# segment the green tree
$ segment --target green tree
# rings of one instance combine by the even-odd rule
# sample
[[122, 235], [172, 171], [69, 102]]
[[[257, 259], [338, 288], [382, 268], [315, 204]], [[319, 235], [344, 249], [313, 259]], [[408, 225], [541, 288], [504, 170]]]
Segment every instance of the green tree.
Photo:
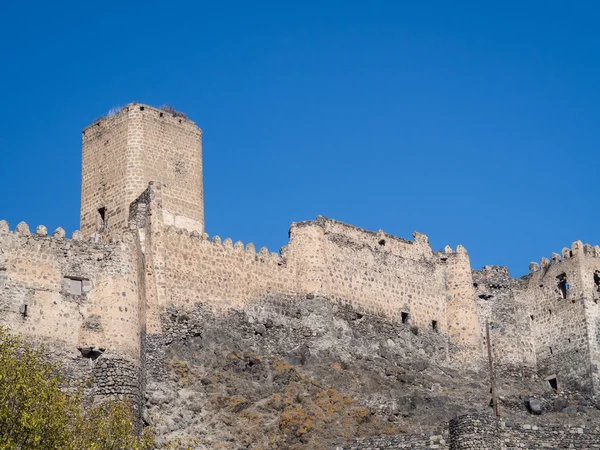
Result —
[[[98, 405], [92, 405], [86, 402], [81, 388], [73, 388], [69, 386], [59, 367], [49, 362], [44, 358], [42, 350], [36, 349], [4, 328], [0, 327], [0, 450], [59, 450], [143, 450], [156, 448], [152, 430], [146, 429], [142, 435], [136, 434], [135, 419], [129, 404], [119, 401], [106, 402]], [[168, 448], [182, 448], [177, 445]]]

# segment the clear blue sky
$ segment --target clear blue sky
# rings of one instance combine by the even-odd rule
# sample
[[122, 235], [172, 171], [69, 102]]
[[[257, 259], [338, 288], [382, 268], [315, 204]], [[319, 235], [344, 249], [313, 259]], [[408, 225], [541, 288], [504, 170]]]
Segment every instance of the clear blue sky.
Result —
[[579, 240], [600, 244], [598, 187], [600, 130], [600, 6], [595, 2], [366, 2], [362, 1], [278, 2], [45, 2], [4, 2], [0, 16], [0, 80], [3, 102], [0, 112], [0, 216], [15, 226], [20, 221], [73, 230], [78, 227], [81, 129], [111, 108], [134, 101], [156, 105], [169, 104], [188, 114], [203, 130], [207, 232], [276, 250], [286, 243], [289, 224], [323, 215], [373, 230], [380, 229], [408, 239], [415, 229], [428, 235], [434, 249], [461, 243], [468, 249], [474, 269], [486, 264], [507, 265], [514, 276], [526, 273], [528, 263]]

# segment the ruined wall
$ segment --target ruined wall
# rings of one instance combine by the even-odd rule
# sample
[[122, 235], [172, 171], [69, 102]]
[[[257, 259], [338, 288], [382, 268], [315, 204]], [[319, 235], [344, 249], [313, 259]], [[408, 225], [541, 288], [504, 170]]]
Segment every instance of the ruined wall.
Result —
[[299, 292], [316, 292], [336, 301], [350, 305], [360, 311], [383, 316], [399, 322], [409, 323], [420, 328], [434, 330], [448, 336], [455, 347], [454, 357], [463, 359], [476, 360], [481, 357], [481, 333], [476, 305], [474, 301], [470, 265], [466, 251], [460, 246], [456, 253], [449, 250], [440, 254], [432, 252], [426, 235], [415, 233], [413, 242], [381, 232], [371, 232], [329, 219], [320, 217], [315, 221], [294, 224], [290, 231], [290, 241], [285, 251], [286, 258], [297, 270]]
[[526, 289], [517, 295], [523, 297], [528, 306], [530, 321], [535, 347], [538, 373], [542, 379], [550, 379], [556, 377], [559, 390], [564, 388], [586, 392], [591, 392], [593, 388], [590, 361], [590, 349], [588, 337], [588, 324], [582, 274], [579, 244], [575, 243], [573, 249], [564, 249], [563, 256], [553, 253], [551, 260], [543, 259], [539, 270], [533, 270], [528, 277]]
[[489, 321], [492, 340], [492, 350], [496, 370], [500, 376], [500, 380], [504, 380], [505, 376], [516, 377], [530, 376], [536, 372], [536, 358], [534, 337], [532, 332], [528, 301], [526, 296], [521, 294], [527, 286], [527, 281], [510, 278], [508, 269], [500, 266], [484, 266], [481, 271], [473, 271], [473, 282], [480, 315], [480, 324], [483, 336], [482, 341], [486, 345], [485, 326]]
[[445, 282], [443, 269], [428, 244], [426, 235], [417, 234], [413, 242], [382, 233], [374, 233], [332, 220], [319, 217], [316, 221], [294, 224], [290, 231], [290, 242], [286, 250], [286, 257], [290, 259], [298, 270], [299, 290], [310, 292], [314, 291], [333, 300], [349, 304], [358, 310], [373, 314], [380, 314], [400, 322], [402, 321], [402, 312], [409, 314], [406, 320], [418, 327], [432, 328], [433, 320], [439, 332], [446, 332], [445, 307]]
[[[164, 188], [164, 217], [174, 225], [202, 232], [204, 222], [201, 130], [191, 121], [179, 114], [160, 110], [146, 105], [129, 104], [115, 115], [102, 118], [82, 131], [82, 179], [81, 230], [86, 236], [98, 231], [112, 234], [126, 228], [130, 205], [146, 188], [150, 181], [162, 182]], [[104, 221], [100, 218], [99, 208], [104, 208]]]
[[541, 263], [530, 263], [530, 274], [518, 279], [511, 279], [506, 268], [494, 266], [485, 266], [482, 271], [472, 271], [482, 328], [490, 321], [495, 364], [501, 375], [527, 376], [535, 372], [540, 378], [541, 386], [560, 390], [564, 389], [586, 393], [598, 392], [599, 332], [598, 302], [600, 294], [600, 248], [584, 245], [579, 241], [575, 241], [571, 248], [564, 248], [560, 254], [553, 253], [550, 259], [542, 258]]
[[45, 227], [38, 227], [35, 234], [31, 234], [26, 224], [20, 223], [14, 232], [10, 231], [6, 222], [0, 222], [0, 268], [2, 288], [0, 292], [0, 323], [36, 342], [40, 342], [66, 366], [72, 377], [82, 380], [91, 375], [94, 379], [94, 393], [98, 395], [111, 395], [118, 394], [139, 396], [140, 333], [143, 327], [139, 320], [140, 312], [137, 249], [131, 234], [125, 234], [121, 241], [112, 243], [84, 242], [80, 233], [76, 231], [70, 239], [66, 239], [63, 230], [59, 229], [48, 237]]

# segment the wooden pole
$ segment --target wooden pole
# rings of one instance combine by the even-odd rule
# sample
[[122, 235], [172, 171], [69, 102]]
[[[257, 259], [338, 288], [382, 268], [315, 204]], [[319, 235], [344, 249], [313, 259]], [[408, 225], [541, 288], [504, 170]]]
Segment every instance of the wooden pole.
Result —
[[490, 330], [489, 321], [486, 320], [486, 335], [489, 364], [490, 378], [492, 394], [493, 407], [496, 417], [500, 417], [500, 411], [497, 393], [495, 375], [494, 371], [492, 350]]

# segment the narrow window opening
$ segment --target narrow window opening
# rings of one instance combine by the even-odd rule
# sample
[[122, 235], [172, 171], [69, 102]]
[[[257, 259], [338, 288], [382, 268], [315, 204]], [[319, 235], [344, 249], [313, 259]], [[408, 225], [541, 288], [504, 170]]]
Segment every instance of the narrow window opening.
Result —
[[595, 271], [594, 274], [594, 282], [596, 289], [597, 292], [600, 292], [600, 273], [599, 271]]
[[385, 239], [382, 239], [378, 241], [379, 245], [381, 246], [385, 246], [386, 243]]
[[553, 352], [552, 347], [549, 347], [549, 351], [552, 356]]
[[568, 342], [571, 343], [571, 338], [568, 338]]
[[569, 286], [567, 280], [566, 273], [562, 273], [556, 277], [557, 279], [557, 288], [560, 296], [564, 299], [566, 299]]
[[478, 283], [473, 283], [473, 287], [477, 288], [478, 287]]
[[431, 324], [434, 331], [438, 331], [438, 324], [437, 320], [432, 320]]
[[533, 322], [534, 320], [534, 315], [530, 315], [530, 318]]
[[552, 311], [550, 308], [548, 311], [549, 315], [552, 315]]
[[408, 324], [409, 314], [406, 312], [401, 312], [401, 319], [403, 324]]
[[106, 207], [102, 207], [97, 210], [98, 212], [98, 232], [102, 232], [106, 231], [107, 226], [106, 215]]
[[548, 379], [548, 383], [551, 389], [552, 389], [555, 391], [557, 391], [558, 390], [557, 379], [556, 377], [551, 377], [553, 378]]

